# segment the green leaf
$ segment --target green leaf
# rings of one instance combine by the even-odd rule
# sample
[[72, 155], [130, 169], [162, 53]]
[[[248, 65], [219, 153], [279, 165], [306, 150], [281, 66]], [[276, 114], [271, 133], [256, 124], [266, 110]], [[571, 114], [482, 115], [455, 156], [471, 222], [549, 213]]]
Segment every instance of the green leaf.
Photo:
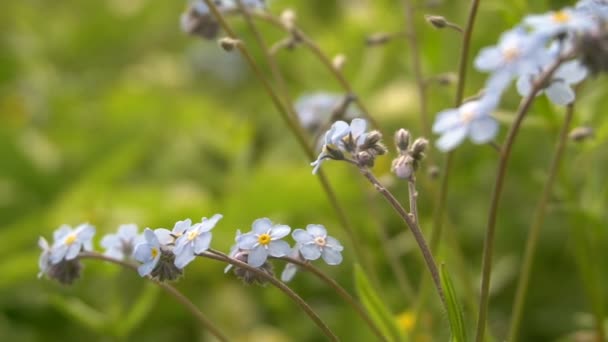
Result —
[[467, 342], [466, 333], [466, 328], [464, 322], [462, 308], [459, 303], [451, 278], [444, 264], [441, 264], [441, 277], [442, 283], [445, 293], [448, 312], [448, 318], [451, 330], [452, 337], [452, 341], [457, 342]]
[[355, 283], [358, 294], [363, 305], [372, 319], [378, 326], [388, 341], [405, 341], [406, 339], [401, 333], [398, 327], [394, 316], [386, 305], [382, 301], [373, 288], [365, 273], [359, 265], [355, 263], [354, 267]]

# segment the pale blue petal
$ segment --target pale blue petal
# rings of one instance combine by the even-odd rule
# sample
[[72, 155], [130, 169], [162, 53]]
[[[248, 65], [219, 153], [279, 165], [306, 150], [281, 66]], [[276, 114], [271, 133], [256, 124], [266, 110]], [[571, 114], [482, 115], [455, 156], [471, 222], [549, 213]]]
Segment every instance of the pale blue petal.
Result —
[[250, 251], [248, 255], [248, 264], [254, 267], [259, 267], [263, 265], [267, 258], [268, 254], [267, 250], [263, 246], [259, 245], [258, 246]]
[[187, 229], [191, 227], [191, 219], [188, 219], [184, 220], [176, 222], [172, 231], [174, 235], [180, 235], [184, 233]]
[[182, 269], [188, 264], [196, 258], [192, 249], [192, 245], [188, 243], [181, 253], [175, 255], [175, 259], [174, 264], [177, 268]]
[[470, 139], [477, 144], [481, 144], [486, 143], [492, 140], [496, 135], [498, 131], [498, 123], [493, 117], [489, 116], [483, 116], [471, 122], [469, 132]]
[[245, 250], [249, 250], [254, 248], [258, 243], [258, 238], [256, 234], [252, 233], [247, 233], [241, 235], [237, 237], [237, 242], [238, 248]]
[[159, 240], [156, 235], [155, 232], [148, 228], [147, 227], [144, 231], [144, 235], [146, 242], [152, 246], [158, 246], [160, 245]]
[[[306, 230], [314, 237], [325, 237], [327, 236], [327, 232], [324, 226], [323, 225], [315, 224], [311, 224], [307, 225]], [[301, 241], [301, 243], [305, 243], [305, 241]]]
[[104, 236], [100, 242], [100, 244], [104, 249], [119, 248], [121, 244], [121, 240], [118, 236], [114, 234], [112, 234]]
[[486, 81], [485, 86], [485, 94], [493, 96], [498, 99], [501, 97], [504, 91], [510, 84], [513, 78], [513, 74], [505, 70], [501, 70], [493, 73]]
[[85, 224], [81, 225], [76, 228], [78, 236], [78, 240], [82, 242], [92, 239], [95, 234], [96, 230], [95, 229], [92, 225], [88, 224]]
[[343, 138], [347, 135], [348, 135], [350, 131], [350, 127], [346, 122], [342, 121], [336, 121], [332, 126], [330, 138], [329, 143], [334, 144], [338, 144], [341, 140]]
[[286, 241], [281, 240], [277, 240], [275, 241], [271, 241], [268, 245], [268, 254], [269, 254], [274, 257], [280, 257], [288, 255], [291, 251], [291, 247], [290, 246]]
[[63, 225], [58, 228], [58, 229], [54, 231], [53, 236], [54, 242], [56, 242], [62, 240], [69, 234], [72, 232], [72, 228], [68, 225]]
[[292, 236], [297, 243], [304, 244], [314, 241], [314, 238], [309, 232], [302, 229], [295, 229], [292, 234]]
[[275, 225], [271, 230], [270, 235], [272, 240], [275, 240], [280, 239], [286, 236], [290, 233], [291, 229], [289, 226], [285, 225]]
[[322, 257], [325, 262], [329, 265], [337, 265], [341, 263], [343, 259], [343, 258], [340, 252], [331, 248], [324, 248], [322, 253]]
[[452, 150], [456, 147], [463, 141], [466, 136], [469, 128], [463, 125], [454, 128], [446, 132], [436, 141], [436, 145], [439, 150], [445, 152]]
[[289, 263], [287, 263], [282, 273], [281, 274], [281, 279], [283, 282], [287, 282], [291, 281], [297, 272], [298, 268], [295, 264]]
[[255, 220], [252, 224], [252, 231], [257, 234], [264, 234], [269, 232], [269, 231], [272, 227], [272, 222], [270, 219], [266, 218], [260, 218]]
[[174, 249], [173, 247], [173, 252], [175, 255], [180, 254], [181, 254], [183, 250], [186, 246], [190, 244], [191, 241], [188, 240], [185, 235], [183, 235], [176, 239]]
[[438, 113], [435, 119], [432, 129], [433, 133], [441, 133], [454, 127], [460, 125], [461, 121], [458, 109], [448, 109]]
[[78, 243], [74, 243], [69, 246], [65, 255], [65, 260], [71, 260], [76, 258], [81, 250], [82, 246], [82, 244]]
[[138, 271], [139, 275], [143, 277], [148, 275], [152, 272], [155, 267], [157, 263], [158, 262], [150, 261], [148, 262], [143, 264], [138, 267]]
[[301, 246], [300, 248], [300, 252], [303, 258], [307, 260], [314, 260], [318, 259], [321, 255], [321, 249], [316, 244], [312, 243], [310, 244], [306, 244]]
[[68, 246], [66, 245], [59, 245], [53, 247], [50, 252], [50, 259], [53, 264], [56, 264], [60, 262], [65, 256], [68, 250]]
[[571, 103], [575, 100], [575, 94], [571, 87], [562, 82], [553, 82], [546, 90], [546, 94], [551, 101], [556, 104], [564, 106]]
[[131, 241], [136, 237], [138, 232], [138, 228], [137, 225], [133, 224], [125, 224], [120, 226], [119, 227], [118, 232], [118, 236], [119, 236], [125, 240], [130, 241]]
[[209, 219], [203, 219], [201, 225], [200, 223], [199, 232], [204, 232], [209, 231], [213, 228], [214, 228], [217, 223], [221, 218], [222, 220], [223, 215], [219, 214], [215, 214]]
[[194, 240], [194, 251], [197, 255], [198, 254], [202, 253], [208, 249], [209, 249], [212, 238], [212, 233], [210, 232], [205, 232], [201, 234]]
[[520, 96], [525, 97], [529, 95], [532, 90], [532, 82], [533, 76], [531, 75], [521, 75], [517, 80], [516, 84], [516, 88]]
[[364, 133], [365, 132], [367, 127], [367, 123], [365, 119], [356, 118], [351, 121], [350, 128], [350, 133], [354, 136], [352, 137], [357, 137]]
[[[170, 244], [175, 242], [175, 238], [172, 236], [172, 232], [170, 230], [163, 228], [159, 228], [154, 230], [154, 232], [159, 242], [159, 244], [166, 245]], [[144, 232], [144, 238], [146, 235], [144, 230]], [[148, 229], [150, 228], [145, 228]]]
[[329, 248], [331, 248], [337, 251], [342, 251], [344, 247], [341, 244], [338, 240], [330, 236], [327, 236], [326, 239], [326, 246]]
[[140, 243], [135, 246], [133, 253], [133, 258], [138, 261], [141, 262], [145, 262], [152, 259], [151, 250], [149, 244], [145, 243]]
[[475, 68], [480, 71], [492, 71], [497, 69], [502, 65], [503, 57], [501, 51], [497, 47], [493, 46], [484, 48], [480, 51], [474, 62]]
[[587, 77], [588, 73], [587, 68], [582, 65], [579, 60], [573, 60], [565, 63], [558, 69], [553, 77], [555, 79], [562, 79], [565, 83], [570, 84], [576, 84], [580, 82]]
[[47, 241], [44, 237], [39, 237], [38, 241], [38, 245], [43, 251], [47, 251], [51, 248], [50, 247]]

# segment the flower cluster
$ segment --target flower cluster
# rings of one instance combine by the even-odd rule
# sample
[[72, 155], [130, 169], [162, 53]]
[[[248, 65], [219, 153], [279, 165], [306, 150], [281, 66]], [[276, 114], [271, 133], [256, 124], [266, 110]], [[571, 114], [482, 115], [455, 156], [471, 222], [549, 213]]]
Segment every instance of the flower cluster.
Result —
[[329, 130], [325, 133], [324, 142], [321, 152], [315, 161], [310, 164], [314, 167], [312, 173], [316, 174], [322, 163], [325, 159], [346, 160], [345, 153], [349, 154], [352, 159], [347, 159], [355, 163], [360, 166], [371, 167], [374, 163], [376, 156], [386, 154], [387, 149], [381, 142], [382, 134], [377, 131], [366, 132], [367, 124], [365, 120], [357, 118], [352, 120], [350, 125], [343, 121], [338, 121], [334, 122]]
[[[289, 256], [290, 258], [302, 261], [311, 261], [321, 258], [329, 265], [337, 265], [341, 263], [343, 246], [338, 240], [328, 235], [324, 226], [317, 224], [309, 224], [305, 229], [296, 229], [292, 232], [292, 236], [296, 243], [293, 248], [283, 239], [292, 231], [289, 226], [281, 224], [275, 224], [267, 218], [260, 218], [253, 222], [251, 232], [243, 234], [238, 231], [235, 239], [235, 243], [230, 252], [231, 257], [272, 274], [272, 268], [267, 260], [269, 256], [277, 258]], [[235, 274], [248, 283], [263, 283], [264, 281], [251, 272], [238, 267], [235, 267]], [[295, 265], [288, 263], [282, 277], [283, 282], [291, 280], [297, 269]], [[229, 271], [232, 267], [227, 266], [225, 272]]]
[[[585, 37], [596, 36], [605, 31], [604, 24], [608, 17], [608, 2], [599, 0], [582, 0], [573, 8], [566, 8], [540, 15], [528, 15], [518, 26], [502, 34], [497, 45], [482, 49], [474, 61], [475, 69], [491, 74], [486, 82], [484, 93], [477, 99], [465, 103], [458, 108], [449, 109], [438, 113], [432, 131], [442, 136], [436, 141], [436, 146], [443, 151], [451, 151], [467, 137], [477, 144], [487, 143], [493, 139], [498, 131], [498, 123], [491, 115], [499, 104], [503, 93], [513, 80], [517, 79], [517, 90], [521, 96], [529, 96], [541, 74], [545, 73], [550, 66], [563, 56], [582, 52], [581, 42]], [[593, 68], [583, 54], [581, 58], [562, 63], [542, 86], [541, 92], [545, 93], [552, 102], [558, 105], [566, 105], [574, 101], [575, 95], [571, 87], [580, 82], [588, 75], [588, 68]], [[608, 57], [604, 50], [603, 57]]]
[[[216, 38], [220, 28], [209, 8], [204, 1], [200, 0], [191, 1], [185, 12], [181, 15], [180, 22], [181, 29], [188, 34], [201, 36], [206, 39], [212, 39]], [[220, 12], [226, 14], [230, 14], [238, 11], [238, 5], [236, 0], [214, 0], [213, 2]], [[241, 4], [249, 9], [265, 8], [265, 4], [264, 0], [241, 0]]]

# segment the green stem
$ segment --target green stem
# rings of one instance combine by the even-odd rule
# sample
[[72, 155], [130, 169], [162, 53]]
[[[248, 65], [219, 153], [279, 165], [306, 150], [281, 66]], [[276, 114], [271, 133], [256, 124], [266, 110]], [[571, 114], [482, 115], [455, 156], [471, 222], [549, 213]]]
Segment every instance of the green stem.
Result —
[[[225, 342], [230, 340], [216, 327], [213, 324], [190, 300], [174, 287], [166, 283], [158, 281], [150, 277], [145, 277], [167, 292], [190, 311], [207, 330], [220, 341]], [[78, 257], [85, 259], [95, 259], [115, 264], [137, 272], [137, 266], [131, 263], [125, 261], [112, 258], [96, 252], [81, 252]]]
[[290, 288], [282, 282], [277, 279], [273, 276], [255, 267], [250, 266], [249, 264], [230, 257], [225, 254], [215, 250], [211, 250], [198, 255], [207, 258], [228, 263], [236, 267], [238, 267], [254, 273], [258, 276], [263, 278], [271, 284], [279, 289], [300, 306], [303, 310], [328, 338], [333, 341], [339, 341], [338, 337], [336, 336], [322, 320], [302, 298]]
[[379, 328], [373, 321], [361, 305], [341, 286], [334, 280], [310, 263], [289, 257], [281, 257], [280, 259], [297, 265], [316, 276], [324, 282], [336, 292], [342, 299], [348, 303], [370, 328], [375, 335], [382, 341], [388, 341]]
[[541, 196], [535, 211], [533, 220], [529, 230], [522, 264], [513, 307], [510, 327], [507, 341], [517, 342], [521, 320], [531, 273], [537, 244], [541, 229], [543, 225], [548, 202], [558, 173], [568, 137], [568, 133], [573, 115], [573, 103], [567, 107], [563, 125], [560, 132], [554, 155], [549, 168], [548, 177], [544, 185]]
[[492, 265], [493, 249], [495, 230], [498, 210], [507, 168], [513, 146], [521, 125], [533, 102], [537, 94], [547, 83], [557, 68], [567, 59], [572, 56], [566, 55], [559, 58], [545, 71], [535, 80], [530, 94], [523, 99], [517, 112], [515, 120], [508, 133], [506, 140], [501, 149], [499, 163], [490, 205], [488, 221], [484, 240], [484, 244], [482, 266], [482, 277], [480, 301], [479, 308], [477, 326], [476, 341], [479, 342], [483, 341], [487, 320], [487, 313], [489, 298], [489, 293]]

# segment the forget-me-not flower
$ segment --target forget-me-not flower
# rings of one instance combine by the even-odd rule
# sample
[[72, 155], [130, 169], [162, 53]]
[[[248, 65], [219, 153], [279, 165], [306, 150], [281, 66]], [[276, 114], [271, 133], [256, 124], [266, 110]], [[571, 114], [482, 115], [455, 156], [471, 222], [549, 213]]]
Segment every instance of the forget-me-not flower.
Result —
[[[588, 73], [587, 69], [577, 60], [573, 60], [562, 64], [554, 73], [546, 88], [537, 93], [540, 94], [544, 91], [548, 98], [554, 103], [558, 105], [566, 105], [574, 101], [575, 97], [575, 94], [571, 86], [580, 82], [585, 79]], [[539, 73], [520, 76], [516, 84], [519, 95], [526, 96], [532, 91], [533, 79], [536, 75], [537, 77]]]
[[201, 223], [198, 223], [188, 228], [180, 237], [176, 239], [173, 251], [175, 255], [175, 266], [182, 269], [196, 257], [196, 255], [204, 252], [209, 248], [212, 237], [211, 230], [223, 216], [220, 214], [216, 214], [209, 219], [203, 218]]
[[53, 264], [56, 264], [63, 260], [70, 260], [75, 259], [81, 250], [92, 250], [92, 239], [95, 233], [95, 228], [89, 224], [82, 224], [73, 229], [67, 225], [63, 225], [54, 232], [54, 242], [50, 252], [50, 259]]
[[159, 228], [154, 231], [158, 238], [158, 239], [162, 245], [167, 246], [173, 245], [177, 239], [183, 235], [185, 231], [189, 229], [192, 225], [191, 219], [187, 219], [176, 222], [172, 230], [169, 230], [165, 228]]
[[[302, 96], [296, 101], [294, 105], [297, 115], [302, 126], [310, 130], [313, 130], [321, 126], [331, 118], [334, 110], [340, 106], [344, 100], [344, 96], [339, 94], [335, 94], [324, 92], [318, 92], [314, 93], [308, 94]], [[353, 118], [357, 112], [352, 106], [348, 106], [343, 114], [343, 118]]]
[[582, 14], [593, 19], [608, 20], [608, 1], [604, 0], [582, 0], [577, 3], [575, 9], [577, 12]]
[[51, 249], [47, 241], [44, 237], [40, 237], [38, 241], [38, 246], [43, 250], [39, 258], [38, 264], [40, 270], [37, 276], [40, 278], [45, 274], [48, 274], [51, 264], [50, 259]]
[[161, 244], [155, 232], [147, 227], [144, 231], [145, 242], [140, 243], [136, 245], [133, 255], [136, 260], [142, 263], [138, 268], [138, 272], [142, 277], [149, 275], [156, 267], [160, 259], [162, 251], [161, 250]]
[[523, 23], [537, 32], [547, 34], [553, 36], [563, 33], [570, 32], [582, 32], [594, 27], [596, 24], [580, 12], [569, 8], [564, 8], [558, 11], [552, 11], [544, 14], [536, 15], [530, 15], [524, 18]]
[[343, 259], [341, 253], [343, 247], [337, 239], [327, 235], [327, 231], [323, 225], [315, 224], [309, 224], [306, 228], [306, 230], [301, 229], [297, 229], [291, 234], [299, 247], [299, 251], [302, 257], [307, 260], [316, 260], [321, 257], [328, 265], [336, 265], [341, 263]]
[[282, 240], [292, 229], [286, 225], [275, 225], [267, 218], [261, 218], [254, 221], [252, 225], [252, 231], [237, 237], [237, 244], [239, 249], [248, 251], [248, 264], [254, 267], [259, 267], [263, 265], [269, 255], [275, 257], [282, 257], [290, 253], [290, 247], [288, 243]]
[[136, 224], [124, 224], [119, 226], [117, 233], [105, 235], [102, 239], [100, 243], [105, 250], [104, 254], [113, 258], [120, 259], [122, 260], [132, 255], [135, 245], [143, 240], [143, 236], [138, 233], [138, 228]]
[[441, 134], [441, 137], [435, 142], [438, 149], [444, 152], [452, 150], [457, 146], [468, 136], [474, 143], [479, 144], [487, 143], [493, 139], [497, 133], [498, 129], [498, 122], [490, 115], [496, 106], [496, 98], [489, 96], [485, 96], [480, 99], [468, 102], [455, 109], [448, 109], [438, 113], [432, 128], [434, 133]]
[[367, 127], [367, 122], [363, 119], [356, 118], [351, 121], [350, 125], [343, 121], [335, 121], [325, 135], [324, 143], [322, 150], [317, 159], [310, 165], [314, 167], [312, 173], [316, 174], [322, 163], [325, 159], [332, 158], [331, 150], [336, 150], [354, 152], [352, 149], [363, 144], [367, 135], [365, 131]]

